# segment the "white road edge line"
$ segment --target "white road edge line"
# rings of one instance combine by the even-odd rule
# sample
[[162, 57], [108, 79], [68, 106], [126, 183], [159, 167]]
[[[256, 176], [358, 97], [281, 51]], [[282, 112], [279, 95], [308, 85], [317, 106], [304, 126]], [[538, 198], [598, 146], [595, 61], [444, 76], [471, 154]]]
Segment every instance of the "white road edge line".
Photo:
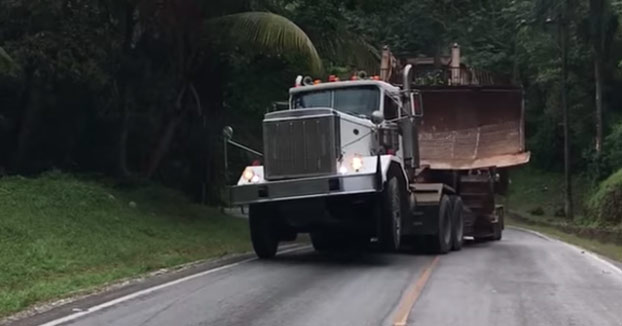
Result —
[[511, 226], [511, 228], [535, 235], [553, 242], [557, 242], [567, 246], [576, 251], [580, 253], [587, 255], [591, 258], [603, 265], [609, 268], [621, 276], [622, 276], [622, 269], [609, 261], [603, 258], [599, 255], [591, 251], [581, 247], [565, 242], [561, 240], [541, 233], [536, 231], [520, 227], [515, 226]]
[[[39, 325], [41, 326], [56, 326], [75, 320], [79, 318], [118, 304], [149, 294], [162, 289], [213, 273], [228, 269], [259, 259], [257, 257], [246, 259], [238, 262], [208, 270], [195, 274], [191, 275], [149, 288], [123, 296], [113, 300], [91, 307], [86, 310], [78, 312]], [[308, 249], [310, 246], [303, 246], [277, 252], [279, 255], [282, 254]]]

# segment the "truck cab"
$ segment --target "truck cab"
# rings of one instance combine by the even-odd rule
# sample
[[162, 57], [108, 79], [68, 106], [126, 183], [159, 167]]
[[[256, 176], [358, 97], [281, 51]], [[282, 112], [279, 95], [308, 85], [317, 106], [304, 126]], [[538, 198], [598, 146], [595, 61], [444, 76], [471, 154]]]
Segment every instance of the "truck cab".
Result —
[[[263, 165], [247, 167], [232, 191], [233, 205], [250, 205], [251, 230], [261, 228], [261, 233], [275, 233], [279, 241], [294, 238], [296, 234], [310, 232], [317, 249], [326, 249], [355, 242], [365, 243], [374, 237], [378, 237], [378, 216], [380, 209], [377, 197], [383, 190], [388, 176], [399, 178], [400, 208], [405, 207], [409, 191], [407, 177], [403, 165], [404, 159], [400, 141], [401, 137], [398, 125], [400, 118], [407, 117], [403, 99], [405, 93], [399, 88], [379, 80], [358, 80], [308, 85], [298, 84], [290, 90], [290, 109], [266, 114], [263, 123], [264, 156]], [[257, 220], [270, 220], [267, 226], [258, 226]], [[274, 246], [270, 244], [267, 256], [271, 256]], [[271, 231], [264, 231], [268, 228], [276, 228]]]

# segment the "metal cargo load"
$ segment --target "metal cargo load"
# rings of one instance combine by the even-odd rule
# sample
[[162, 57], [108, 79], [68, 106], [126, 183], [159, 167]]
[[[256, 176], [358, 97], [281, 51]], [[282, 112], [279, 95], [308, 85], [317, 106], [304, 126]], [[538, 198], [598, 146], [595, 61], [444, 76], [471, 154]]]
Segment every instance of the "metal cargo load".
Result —
[[443, 87], [439, 86], [415, 86], [422, 94], [424, 113], [419, 129], [421, 165], [436, 170], [470, 170], [496, 167], [501, 168], [525, 164], [530, 160], [530, 153], [525, 150], [523, 97], [522, 90], [516, 87], [464, 86]]

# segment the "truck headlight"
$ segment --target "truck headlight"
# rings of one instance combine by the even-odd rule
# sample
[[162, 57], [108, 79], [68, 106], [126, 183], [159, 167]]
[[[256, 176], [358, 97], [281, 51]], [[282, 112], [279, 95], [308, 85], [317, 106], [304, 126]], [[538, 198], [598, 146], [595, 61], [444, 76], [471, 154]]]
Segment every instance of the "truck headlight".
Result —
[[254, 179], [257, 177], [257, 181], [259, 181], [257, 176], [256, 176], [254, 172], [251, 168], [246, 168], [243, 173], [243, 178], [248, 182], [253, 182], [253, 178]]
[[355, 156], [351, 161], [351, 166], [353, 170], [358, 172], [359, 170], [363, 168], [363, 159], [360, 157]]

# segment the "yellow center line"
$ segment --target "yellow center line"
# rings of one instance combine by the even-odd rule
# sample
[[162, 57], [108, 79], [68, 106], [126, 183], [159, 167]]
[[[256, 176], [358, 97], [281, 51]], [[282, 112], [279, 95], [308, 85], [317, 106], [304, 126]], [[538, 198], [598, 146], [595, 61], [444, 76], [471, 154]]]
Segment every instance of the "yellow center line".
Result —
[[411, 311], [414, 305], [420, 296], [425, 286], [426, 285], [433, 270], [441, 257], [436, 256], [426, 267], [413, 285], [404, 294], [399, 303], [398, 308], [393, 323], [394, 326], [406, 326]]

